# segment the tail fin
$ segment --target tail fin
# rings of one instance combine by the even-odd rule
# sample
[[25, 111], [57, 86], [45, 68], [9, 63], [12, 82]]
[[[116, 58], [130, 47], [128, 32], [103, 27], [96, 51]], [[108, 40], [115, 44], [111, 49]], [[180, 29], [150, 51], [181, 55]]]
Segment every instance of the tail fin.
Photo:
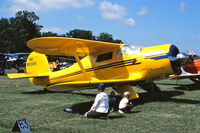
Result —
[[46, 55], [35, 52], [32, 52], [28, 57], [26, 64], [26, 70], [27, 74], [32, 75], [41, 75], [43, 74], [51, 71], [50, 69]]
[[26, 64], [26, 73], [15, 73], [7, 74], [7, 75], [10, 79], [19, 78], [32, 78], [43, 77], [47, 77], [50, 75], [46, 74], [51, 71], [50, 69], [46, 55], [37, 53], [38, 52], [32, 52], [28, 57]]

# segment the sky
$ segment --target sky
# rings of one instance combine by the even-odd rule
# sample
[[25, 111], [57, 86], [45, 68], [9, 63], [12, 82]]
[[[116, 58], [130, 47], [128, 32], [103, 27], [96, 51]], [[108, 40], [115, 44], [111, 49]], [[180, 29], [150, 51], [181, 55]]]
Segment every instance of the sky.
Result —
[[95, 36], [102, 32], [106, 32], [112, 34], [114, 39], [119, 39], [128, 44], [142, 47], [166, 44], [171, 43], [177, 46], [183, 52], [187, 50], [200, 55], [200, 0], [0, 0], [0, 17], [7, 18], [13, 17], [17, 11], [22, 10], [34, 11], [40, 19], [37, 23], [43, 26], [42, 31], [50, 31], [62, 34], [69, 32], [71, 30], [76, 29], [91, 30]]

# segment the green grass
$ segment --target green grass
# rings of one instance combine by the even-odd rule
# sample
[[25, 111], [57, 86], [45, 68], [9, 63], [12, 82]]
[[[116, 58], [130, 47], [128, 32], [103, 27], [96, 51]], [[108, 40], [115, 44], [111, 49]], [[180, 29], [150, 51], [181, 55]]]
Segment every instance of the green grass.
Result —
[[[136, 106], [133, 113], [122, 115], [116, 111], [109, 114], [110, 119], [106, 120], [92, 119], [87, 119], [83, 117], [83, 113], [89, 109], [96, 94], [96, 90], [94, 89], [76, 90], [68, 92], [56, 93], [45, 93], [42, 89], [31, 84], [25, 79], [10, 80], [5, 76], [0, 76], [0, 132], [3, 133], [11, 132], [12, 127], [16, 119], [23, 118], [27, 119], [31, 127], [31, 131], [34, 133], [53, 133], [57, 132], [61, 133], [70, 132], [93, 133], [100, 132], [105, 133], [109, 132], [122, 133], [122, 132], [129, 133], [181, 133], [196, 133], [200, 132], [200, 86], [194, 84], [189, 80], [180, 80], [177, 85], [175, 80], [164, 80], [156, 81], [156, 83], [162, 90], [162, 98], [154, 98], [143, 90], [136, 88], [140, 95], [141, 98], [133, 101]], [[73, 113], [64, 112], [63, 109], [69, 107], [73, 107]], [[107, 91], [108, 93], [112, 90], [108, 87]]]

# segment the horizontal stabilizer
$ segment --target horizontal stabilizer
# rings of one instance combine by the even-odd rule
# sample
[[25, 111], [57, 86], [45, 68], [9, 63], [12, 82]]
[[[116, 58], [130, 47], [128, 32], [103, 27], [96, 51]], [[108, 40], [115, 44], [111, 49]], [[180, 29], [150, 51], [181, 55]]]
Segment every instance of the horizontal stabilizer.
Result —
[[50, 75], [32, 75], [24, 73], [10, 73], [12, 74], [7, 74], [7, 75], [10, 79], [21, 78], [30, 78], [43, 77], [47, 77]]

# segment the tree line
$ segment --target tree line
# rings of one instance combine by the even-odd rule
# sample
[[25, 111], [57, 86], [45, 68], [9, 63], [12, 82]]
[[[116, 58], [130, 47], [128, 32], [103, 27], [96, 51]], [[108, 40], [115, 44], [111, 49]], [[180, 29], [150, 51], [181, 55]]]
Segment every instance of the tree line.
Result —
[[26, 46], [26, 42], [30, 40], [31, 39], [39, 37], [65, 37], [76, 38], [92, 40], [109, 42], [118, 43], [123, 43], [122, 40], [117, 39], [113, 39], [113, 36], [110, 34], [105, 32], [101, 33], [97, 36], [93, 35], [92, 31], [88, 30], [74, 29], [64, 34], [60, 34], [52, 32], [41, 32], [41, 29], [44, 27], [36, 22], [39, 20], [39, 16], [37, 16], [34, 12], [24, 11], [18, 11], [15, 15], [14, 17], [8, 18], [1, 18], [0, 21], [0, 52], [5, 53], [26, 52], [30, 52], [31, 50]]

